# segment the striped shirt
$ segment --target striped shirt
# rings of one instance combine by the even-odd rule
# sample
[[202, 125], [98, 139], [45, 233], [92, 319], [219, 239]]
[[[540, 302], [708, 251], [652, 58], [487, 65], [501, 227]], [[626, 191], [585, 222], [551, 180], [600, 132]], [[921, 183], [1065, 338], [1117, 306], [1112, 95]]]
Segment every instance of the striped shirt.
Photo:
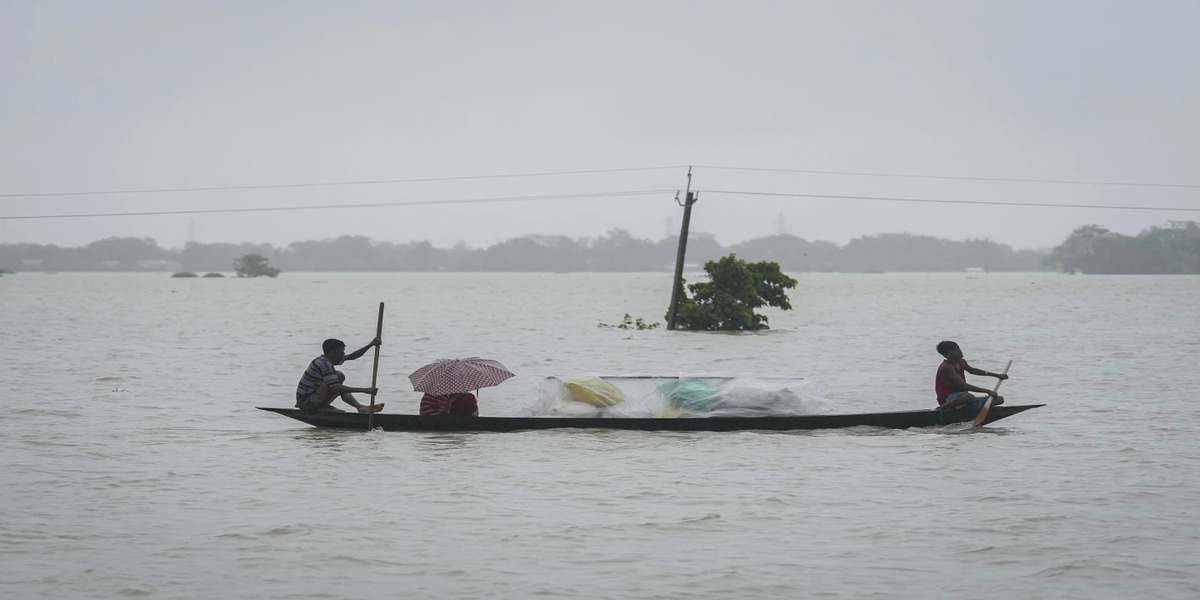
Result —
[[333, 386], [339, 382], [334, 366], [327, 358], [322, 355], [316, 358], [309, 364], [300, 381], [296, 393], [298, 398], [306, 397], [316, 390], [323, 383]]

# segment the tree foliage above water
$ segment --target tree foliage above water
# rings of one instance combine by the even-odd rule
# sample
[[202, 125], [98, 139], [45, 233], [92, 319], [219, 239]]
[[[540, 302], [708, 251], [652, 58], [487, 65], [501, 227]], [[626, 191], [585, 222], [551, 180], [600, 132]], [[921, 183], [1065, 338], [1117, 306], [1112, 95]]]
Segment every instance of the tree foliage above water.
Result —
[[234, 261], [235, 272], [237, 277], [263, 277], [274, 278], [279, 274], [280, 270], [269, 266], [267, 258], [257, 254], [248, 254]]
[[768, 318], [755, 311], [765, 305], [790, 311], [791, 306], [786, 290], [794, 288], [798, 282], [781, 272], [778, 263], [765, 261], [750, 263], [731, 254], [716, 261], [708, 261], [704, 266], [710, 281], [685, 285], [691, 296], [682, 295], [676, 314], [676, 328], [681, 329], [717, 331], [769, 329]]
[[626, 313], [623, 318], [619, 323], [615, 324], [598, 323], [599, 328], [611, 329], [634, 330], [640, 331], [659, 328], [662, 324], [659, 322], [648, 323], [642, 318], [633, 318], [630, 314]]
[[1053, 249], [1044, 259], [1045, 266], [1067, 273], [1104, 274], [1200, 274], [1200, 226], [1194, 221], [1174, 221], [1163, 227], [1153, 227], [1133, 236], [1126, 236], [1097, 225], [1082, 226], [1073, 231], [1063, 243]]

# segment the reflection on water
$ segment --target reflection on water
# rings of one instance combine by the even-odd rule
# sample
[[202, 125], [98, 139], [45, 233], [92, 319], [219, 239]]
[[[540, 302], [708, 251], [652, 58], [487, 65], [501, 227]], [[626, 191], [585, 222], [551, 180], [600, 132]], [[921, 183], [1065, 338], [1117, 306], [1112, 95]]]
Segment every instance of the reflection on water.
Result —
[[305, 447], [320, 451], [340, 452], [345, 450], [350, 435], [361, 435], [365, 432], [357, 432], [327, 429], [308, 428], [299, 431], [292, 435], [292, 438], [302, 443]]
[[412, 432], [416, 439], [415, 447], [422, 454], [428, 453], [432, 458], [441, 455], [448, 455], [469, 448], [473, 439], [480, 434], [473, 432], [447, 433], [422, 433]]

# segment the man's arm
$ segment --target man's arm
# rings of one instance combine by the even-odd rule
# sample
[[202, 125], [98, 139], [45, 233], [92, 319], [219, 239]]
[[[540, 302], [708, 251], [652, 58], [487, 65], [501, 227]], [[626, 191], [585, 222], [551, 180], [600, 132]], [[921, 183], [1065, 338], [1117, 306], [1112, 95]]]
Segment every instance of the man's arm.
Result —
[[999, 396], [995, 391], [969, 384], [960, 377], [951, 364], [947, 363], [939, 367], [939, 374], [947, 379], [959, 391], [969, 391], [981, 393], [991, 396]]
[[381, 346], [381, 338], [377, 337], [370, 342], [368, 344], [352, 353], [346, 355], [344, 360], [355, 360], [361, 357], [371, 348], [375, 346]]
[[995, 377], [1001, 380], [1005, 380], [1009, 377], [1007, 374], [999, 373], [993, 373], [972, 367], [963, 359], [962, 362], [965, 371], [974, 375], [981, 376]]
[[358, 393], [373, 394], [377, 393], [377, 388], [358, 388], [345, 385], [339, 378], [336, 372], [330, 367], [328, 374], [324, 377], [321, 385], [327, 388], [329, 394], [333, 396], [339, 396], [349, 393]]

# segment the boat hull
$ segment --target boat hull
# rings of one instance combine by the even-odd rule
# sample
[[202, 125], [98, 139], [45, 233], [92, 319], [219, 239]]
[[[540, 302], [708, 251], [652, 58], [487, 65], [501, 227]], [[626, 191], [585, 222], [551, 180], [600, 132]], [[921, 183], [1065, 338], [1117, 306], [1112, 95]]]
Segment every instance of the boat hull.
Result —
[[[389, 431], [480, 432], [511, 432], [550, 429], [601, 429], [651, 431], [781, 431], [827, 429], [863, 426], [899, 429], [945, 425], [972, 422], [979, 410], [962, 409], [939, 414], [939, 410], [930, 410], [878, 413], [761, 417], [621, 418], [517, 417], [470, 417], [375, 414], [374, 427]], [[348, 412], [303, 411], [296, 409], [257, 407], [262, 410], [286, 416], [316, 427], [355, 430], [367, 430], [368, 415]], [[987, 424], [1042, 405], [1011, 406], [1005, 405], [991, 408], [983, 425]]]

